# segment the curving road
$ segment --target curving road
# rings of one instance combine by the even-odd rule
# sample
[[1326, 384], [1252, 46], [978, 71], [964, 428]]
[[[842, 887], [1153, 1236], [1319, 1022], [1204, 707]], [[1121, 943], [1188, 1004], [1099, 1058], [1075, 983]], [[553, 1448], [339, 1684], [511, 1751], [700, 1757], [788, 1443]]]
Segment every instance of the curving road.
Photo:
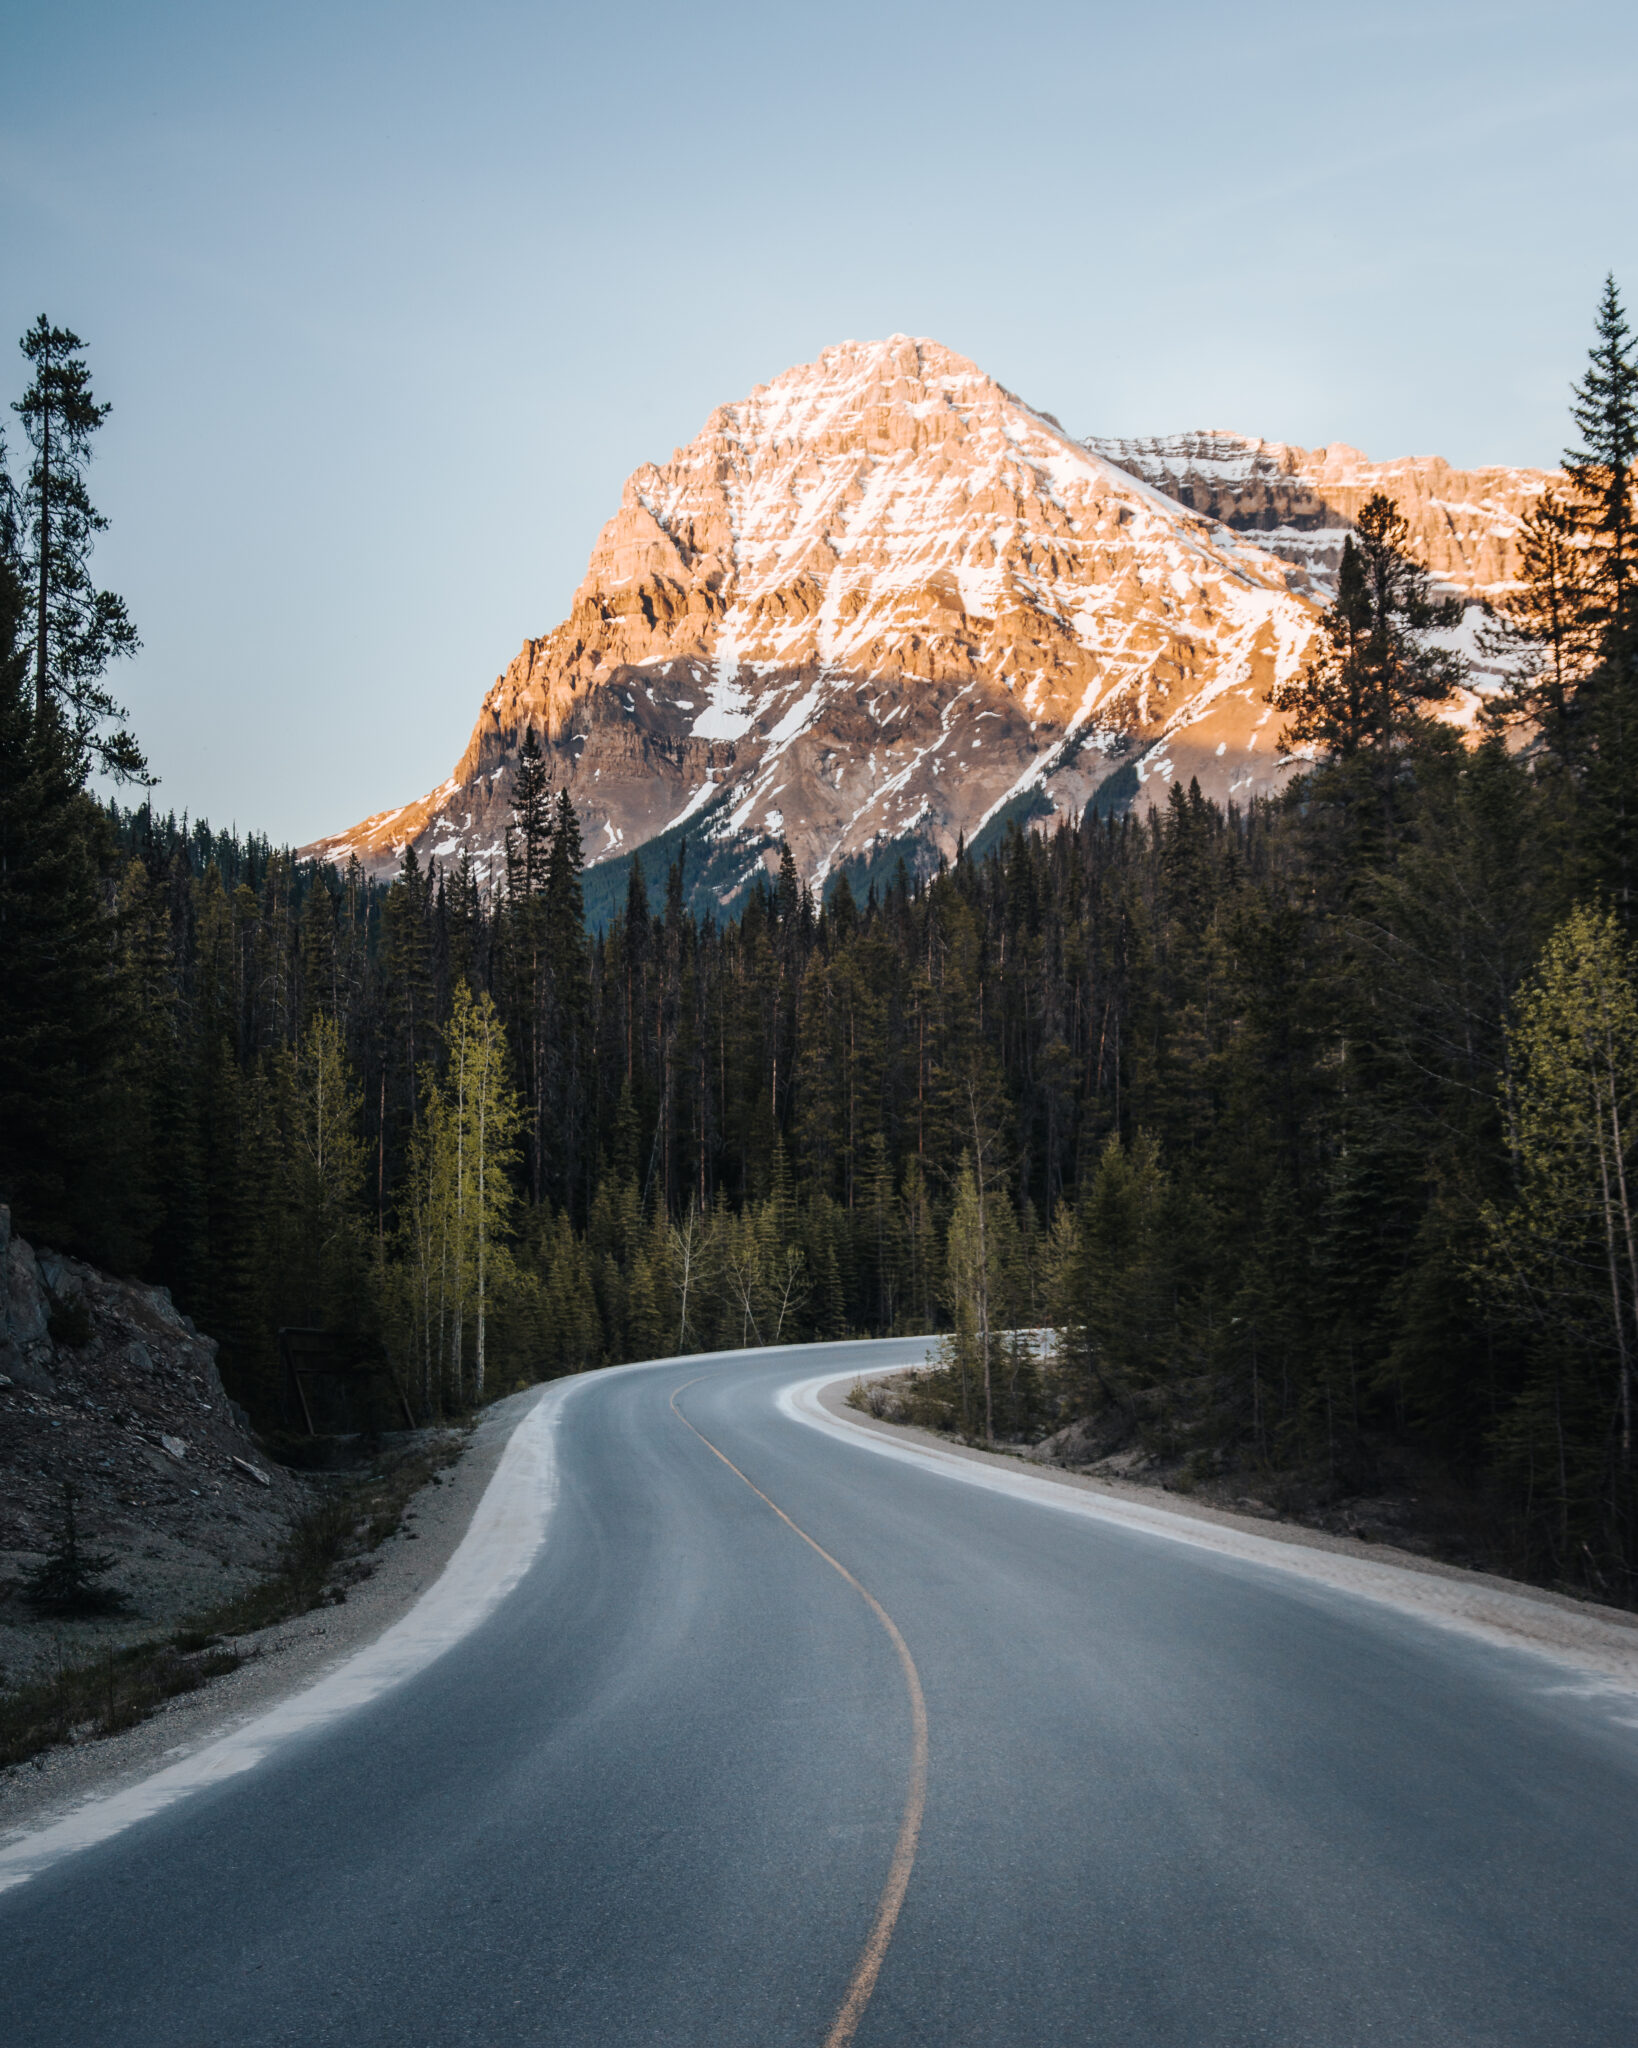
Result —
[[1288, 1573], [964, 1485], [804, 1426], [778, 1405], [779, 1391], [828, 1367], [892, 1363], [920, 1345], [699, 1358], [560, 1384], [556, 1503], [543, 1549], [519, 1584], [459, 1646], [343, 1718], [0, 1895], [0, 2038], [11, 2048], [293, 2048], [550, 2047], [783, 2048], [1109, 2044], [1109, 2048], [1342, 2048], [1342, 2044], [1631, 2048], [1638, 2030], [1638, 1710], [1527, 1654], [1491, 1647]]

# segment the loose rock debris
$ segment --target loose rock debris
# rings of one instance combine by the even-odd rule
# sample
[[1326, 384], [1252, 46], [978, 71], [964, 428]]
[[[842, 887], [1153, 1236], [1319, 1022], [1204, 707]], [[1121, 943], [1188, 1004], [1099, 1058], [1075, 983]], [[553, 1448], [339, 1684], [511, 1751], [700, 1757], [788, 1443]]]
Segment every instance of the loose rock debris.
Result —
[[[166, 1289], [121, 1281], [79, 1261], [35, 1250], [12, 1232], [9, 1211], [0, 1205], [0, 1688], [22, 1684], [91, 1655], [167, 1634], [194, 1614], [250, 1588], [274, 1562], [294, 1522], [312, 1507], [314, 1490], [297, 1475], [259, 1462], [255, 1443], [224, 1391], [215, 1362], [216, 1345], [175, 1308]], [[81, 1541], [116, 1558], [107, 1580], [130, 1604], [119, 1617], [80, 1621], [38, 1619], [21, 1599], [21, 1587], [46, 1556], [61, 1524], [64, 1481], [73, 1486]], [[60, 1324], [84, 1342], [52, 1337], [53, 1310]]]

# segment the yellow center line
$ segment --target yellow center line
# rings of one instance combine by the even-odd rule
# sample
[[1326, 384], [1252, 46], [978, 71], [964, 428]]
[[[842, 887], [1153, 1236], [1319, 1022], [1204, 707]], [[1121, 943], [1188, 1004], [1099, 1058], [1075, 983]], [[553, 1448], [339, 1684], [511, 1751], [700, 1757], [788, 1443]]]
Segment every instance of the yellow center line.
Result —
[[669, 1405], [680, 1421], [782, 1521], [850, 1585], [871, 1610], [895, 1648], [902, 1667], [910, 1703], [913, 1736], [910, 1781], [899, 1833], [871, 1932], [840, 2009], [825, 2040], [824, 2048], [844, 2048], [851, 2042], [874, 1989], [906, 1893], [916, 1853], [925, 1804], [928, 1747], [927, 1714], [917, 1667], [897, 1626], [880, 1603], [851, 1572], [793, 1520], [680, 1411], [677, 1405], [680, 1394], [710, 1375], [700, 1375], [674, 1390]]

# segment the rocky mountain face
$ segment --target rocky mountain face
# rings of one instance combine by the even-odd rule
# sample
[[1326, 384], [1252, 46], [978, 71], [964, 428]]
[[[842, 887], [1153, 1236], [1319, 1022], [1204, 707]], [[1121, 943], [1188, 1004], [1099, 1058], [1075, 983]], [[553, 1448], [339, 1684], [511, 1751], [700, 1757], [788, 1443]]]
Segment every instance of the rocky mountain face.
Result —
[[1437, 457], [1408, 457], [1378, 463], [1342, 442], [1313, 450], [1212, 430], [1157, 438], [1128, 440], [1091, 437], [1083, 444], [1201, 515], [1238, 533], [1249, 534], [1300, 573], [1295, 584], [1322, 604], [1331, 602], [1344, 539], [1361, 506], [1376, 491], [1390, 496], [1406, 519], [1420, 560], [1450, 590], [1479, 598], [1494, 597], [1512, 581], [1520, 525], [1549, 478], [1544, 472], [1502, 466], [1459, 472]]
[[465, 754], [441, 789], [305, 850], [385, 871], [408, 844], [441, 864], [468, 850], [488, 878], [501, 873], [513, 766], [530, 730], [577, 807], [589, 862], [611, 862], [667, 832], [667, 853], [686, 827], [718, 903], [728, 903], [784, 838], [809, 883], [908, 857], [922, 865], [1012, 816], [1078, 816], [1100, 786], [1152, 792], [1173, 775], [1197, 774], [1209, 795], [1242, 801], [1282, 779], [1266, 692], [1308, 657], [1349, 518], [1374, 488], [1404, 503], [1431, 567], [1459, 588], [1481, 594], [1506, 581], [1520, 512], [1542, 479], [1523, 471], [1456, 473], [1434, 460], [1374, 465], [1340, 446], [1315, 453], [1216, 433], [1142, 442], [1077, 441], [964, 359], [930, 341], [902, 337], [837, 347], [714, 413], [693, 443], [630, 477], [562, 625], [525, 645], [485, 698]]

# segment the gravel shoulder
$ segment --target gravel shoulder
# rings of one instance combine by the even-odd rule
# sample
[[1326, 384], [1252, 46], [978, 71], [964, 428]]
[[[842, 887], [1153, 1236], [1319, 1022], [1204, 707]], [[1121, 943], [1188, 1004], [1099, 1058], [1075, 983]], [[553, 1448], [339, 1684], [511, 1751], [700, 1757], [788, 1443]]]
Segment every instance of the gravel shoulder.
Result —
[[399, 1530], [371, 1553], [372, 1572], [349, 1589], [345, 1604], [322, 1607], [237, 1639], [242, 1664], [199, 1690], [166, 1702], [144, 1722], [121, 1733], [54, 1750], [0, 1774], [0, 1843], [50, 1824], [90, 1797], [122, 1789], [241, 1725], [314, 1681], [385, 1632], [433, 1584], [459, 1545], [516, 1424], [542, 1394], [536, 1386], [485, 1409], [455, 1464], [411, 1498]]
[[[1624, 1694], [1638, 1693], [1638, 1615], [1396, 1548], [1269, 1517], [1238, 1513], [1138, 1482], [1067, 1470], [1008, 1451], [991, 1452], [957, 1442], [921, 1425], [888, 1421], [847, 1405], [852, 1374], [816, 1390], [817, 1405], [836, 1422], [901, 1445], [922, 1447], [941, 1458], [972, 1464], [1106, 1501], [1117, 1518], [1139, 1523], [1151, 1517], [1196, 1526], [1203, 1547], [1269, 1562], [1484, 1638], [1535, 1652], [1572, 1667], [1586, 1679]], [[891, 1373], [867, 1376], [890, 1381]]]

